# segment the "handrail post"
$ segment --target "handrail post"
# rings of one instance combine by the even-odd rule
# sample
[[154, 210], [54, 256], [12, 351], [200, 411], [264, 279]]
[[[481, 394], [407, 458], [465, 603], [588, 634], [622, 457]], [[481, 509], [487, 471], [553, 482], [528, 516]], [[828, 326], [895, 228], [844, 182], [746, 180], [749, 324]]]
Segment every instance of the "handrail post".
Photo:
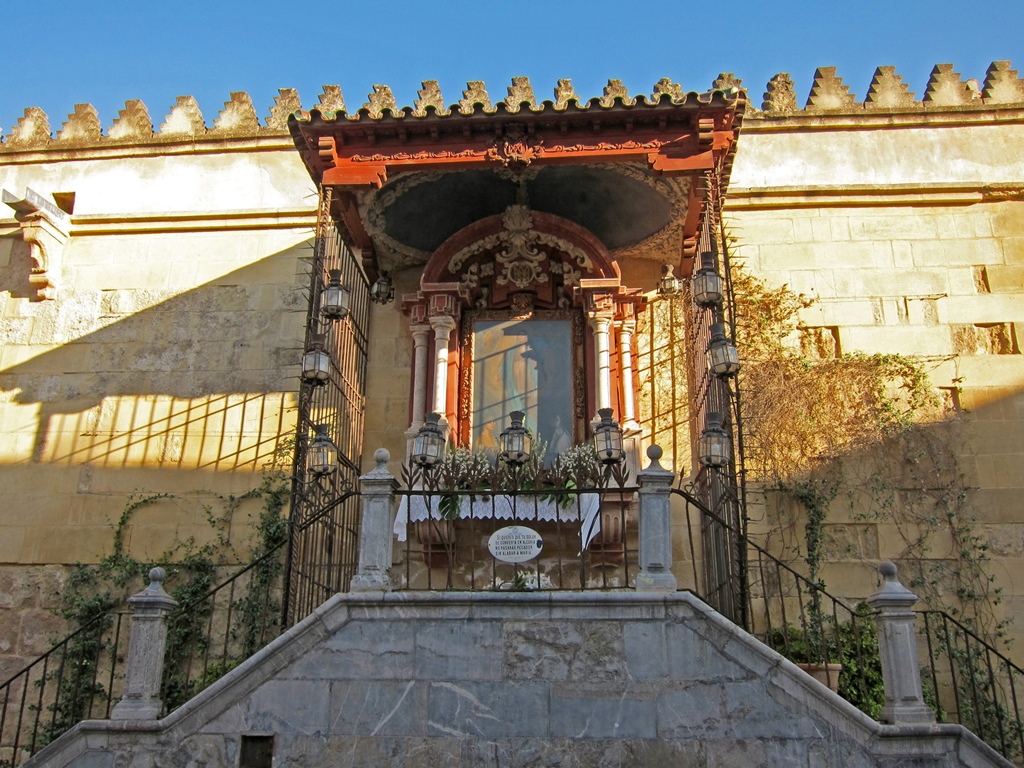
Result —
[[646, 450], [650, 463], [647, 468], [638, 472], [639, 492], [639, 559], [640, 571], [636, 577], [636, 591], [655, 591], [674, 592], [677, 588], [677, 580], [671, 570], [672, 560], [672, 532], [670, 502], [671, 486], [675, 478], [674, 473], [663, 468], [659, 462], [664, 452], [658, 445], [652, 445]]
[[386, 466], [391, 454], [384, 448], [375, 450], [374, 457], [376, 468], [360, 478], [363, 505], [358, 570], [350, 585], [350, 592], [371, 592], [390, 591], [392, 587], [390, 571], [392, 565], [394, 493], [398, 486], [397, 480], [388, 471]]
[[163, 568], [155, 567], [149, 573], [150, 583], [145, 589], [128, 599], [132, 614], [124, 695], [111, 712], [110, 717], [114, 720], [150, 720], [159, 718], [163, 706], [160, 694], [168, 627], [168, 616], [179, 604], [165, 592], [162, 586], [166, 574]]
[[878, 569], [884, 579], [882, 589], [867, 599], [867, 603], [877, 611], [878, 637], [884, 689], [885, 703], [880, 714], [880, 721], [895, 724], [923, 724], [935, 722], [935, 713], [924, 701], [920, 675], [915, 626], [915, 615], [911, 608], [919, 599], [897, 580], [897, 567], [892, 563], [883, 563]]

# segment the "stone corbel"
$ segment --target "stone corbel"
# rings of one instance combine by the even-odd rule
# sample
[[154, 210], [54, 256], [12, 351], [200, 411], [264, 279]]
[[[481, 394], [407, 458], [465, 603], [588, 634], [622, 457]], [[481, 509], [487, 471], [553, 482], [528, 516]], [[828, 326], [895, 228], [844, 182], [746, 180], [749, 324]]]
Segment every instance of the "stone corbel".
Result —
[[[20, 199], [6, 190], [2, 190], [2, 202], [14, 209], [20, 230], [20, 235], [29, 248], [32, 265], [29, 282], [36, 294], [35, 301], [54, 299], [61, 275], [64, 249], [70, 237], [70, 217], [68, 212], [27, 187], [24, 198]], [[68, 207], [73, 206], [73, 195], [61, 195], [60, 200]]]

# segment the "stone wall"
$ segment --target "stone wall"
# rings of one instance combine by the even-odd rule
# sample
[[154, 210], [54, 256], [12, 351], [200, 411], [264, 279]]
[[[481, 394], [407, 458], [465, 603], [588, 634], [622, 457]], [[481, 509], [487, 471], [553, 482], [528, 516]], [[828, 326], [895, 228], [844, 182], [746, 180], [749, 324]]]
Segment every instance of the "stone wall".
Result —
[[140, 768], [188, 764], [235, 765], [245, 736], [273, 736], [273, 764], [313, 766], [370, 766], [685, 765], [700, 766], [800, 765], [886, 766], [905, 765], [1009, 765], [960, 726], [880, 726], [687, 594], [666, 597], [631, 593], [473, 594], [408, 594], [337, 596], [286, 635], [162, 721], [154, 723], [85, 722], [36, 755], [26, 766], [109, 766], [127, 764]]
[[[960, 112], [946, 124], [902, 116], [903, 125], [848, 108], [835, 114], [749, 121], [742, 137], [726, 211], [726, 224], [735, 241], [734, 255], [748, 270], [774, 287], [785, 285], [813, 302], [800, 313], [800, 327], [791, 342], [813, 356], [828, 357], [846, 353], [898, 353], [920, 361], [947, 409], [940, 421], [919, 427], [954, 448], [968, 495], [960, 513], [988, 545], [986, 571], [1006, 597], [996, 616], [1009, 619], [1019, 614], [1024, 514], [1019, 467], [1024, 459], [1024, 364], [1019, 339], [1024, 319], [1024, 166], [1013, 149], [1024, 139], [1020, 108], [1005, 108], [997, 122], [989, 114]], [[872, 562], [907, 557], [909, 543], [895, 526], [875, 517], [870, 491], [836, 501], [826, 523], [834, 563], [825, 571], [826, 584], [853, 600], [864, 598], [876, 587]], [[926, 557], [957, 558], [955, 543], [940, 532]], [[910, 504], [926, 505], [936, 488], [896, 488]], [[852, 455], [848, 465], [878, 459]], [[1011, 638], [1021, 639], [1024, 628], [1011, 626]], [[891, 455], [890, 462], [915, 461], [914, 457]]]

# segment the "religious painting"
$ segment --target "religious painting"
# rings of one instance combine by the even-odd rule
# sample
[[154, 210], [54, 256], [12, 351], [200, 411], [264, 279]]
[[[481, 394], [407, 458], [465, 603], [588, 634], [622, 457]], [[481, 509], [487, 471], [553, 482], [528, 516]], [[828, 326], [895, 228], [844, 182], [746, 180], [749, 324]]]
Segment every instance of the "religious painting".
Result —
[[476, 319], [472, 332], [472, 374], [471, 443], [474, 448], [483, 450], [493, 457], [498, 452], [500, 433], [510, 424], [510, 412], [523, 411], [526, 415], [525, 424], [534, 435], [534, 445], [546, 449], [543, 459], [547, 464], [573, 444], [574, 386], [573, 364], [574, 358], [572, 322], [568, 319]]

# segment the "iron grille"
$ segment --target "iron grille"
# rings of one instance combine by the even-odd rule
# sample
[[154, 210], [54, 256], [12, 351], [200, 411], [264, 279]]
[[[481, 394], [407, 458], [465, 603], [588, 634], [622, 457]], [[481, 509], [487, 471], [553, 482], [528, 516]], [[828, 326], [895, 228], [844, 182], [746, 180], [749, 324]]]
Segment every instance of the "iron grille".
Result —
[[[356, 490], [362, 462], [370, 301], [368, 281], [351, 249], [345, 244], [332, 212], [332, 189], [322, 189], [310, 275], [309, 297], [304, 349], [309, 348], [314, 334], [323, 334], [331, 362], [330, 377], [320, 386], [304, 384], [300, 386], [285, 601], [283, 610], [285, 626], [291, 626], [337, 592], [346, 592], [358, 562], [360, 509], [358, 498], [345, 492]], [[338, 450], [338, 469], [332, 476], [317, 478], [306, 472], [306, 454], [314, 425], [328, 425], [330, 435]], [[343, 320], [331, 321], [320, 318], [320, 299], [331, 269], [341, 270], [343, 284], [349, 288], [349, 315]]]

